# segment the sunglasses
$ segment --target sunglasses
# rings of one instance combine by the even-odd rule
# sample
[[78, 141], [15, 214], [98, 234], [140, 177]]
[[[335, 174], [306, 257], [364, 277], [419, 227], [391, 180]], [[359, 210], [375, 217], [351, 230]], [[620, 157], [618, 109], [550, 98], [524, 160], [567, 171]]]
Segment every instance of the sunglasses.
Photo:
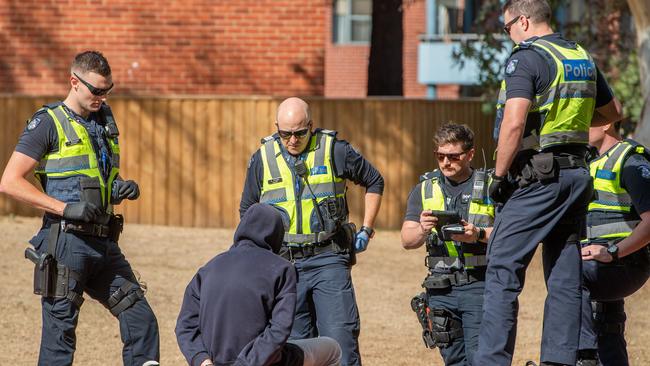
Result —
[[91, 84], [84, 80], [75, 73], [73, 73], [73, 74], [80, 82], [86, 86], [93, 95], [98, 96], [104, 96], [110, 93], [114, 85], [113, 83], [107, 88], [103, 88], [105, 89], [95, 87]]
[[[511, 21], [504, 25], [503, 29], [506, 34], [510, 35], [510, 31], [512, 26], [513, 25], [519, 20], [522, 15], [519, 15], [512, 19]], [[524, 17], [527, 19], [530, 17], [526, 16]]]
[[439, 162], [443, 162], [446, 158], [450, 161], [460, 161], [463, 155], [467, 153], [465, 150], [464, 152], [458, 153], [453, 153], [447, 154], [443, 153], [435, 152], [436, 157]]
[[279, 130], [278, 128], [278, 133], [281, 138], [284, 139], [289, 139], [293, 136], [294, 136], [299, 139], [305, 137], [309, 132], [309, 128], [299, 130], [295, 131], [287, 131]]

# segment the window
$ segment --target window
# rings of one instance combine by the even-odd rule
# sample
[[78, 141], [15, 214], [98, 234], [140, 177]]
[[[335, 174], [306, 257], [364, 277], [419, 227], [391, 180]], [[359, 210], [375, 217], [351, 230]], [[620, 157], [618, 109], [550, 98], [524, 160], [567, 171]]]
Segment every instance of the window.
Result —
[[333, 3], [333, 42], [340, 44], [347, 44], [351, 43], [366, 44], [370, 42], [371, 32], [371, 28], [372, 0], [335, 0]]

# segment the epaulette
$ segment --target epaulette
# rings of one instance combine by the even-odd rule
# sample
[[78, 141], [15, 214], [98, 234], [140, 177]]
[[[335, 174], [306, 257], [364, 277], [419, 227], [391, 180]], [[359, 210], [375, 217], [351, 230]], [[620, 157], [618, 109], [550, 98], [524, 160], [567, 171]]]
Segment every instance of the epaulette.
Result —
[[273, 135], [270, 135], [261, 139], [260, 142], [261, 144], [265, 144], [267, 142], [275, 140], [275, 134], [271, 134]]
[[635, 154], [639, 154], [645, 156], [649, 161], [650, 159], [650, 152], [649, 150], [645, 148], [645, 146], [632, 139], [627, 138], [629, 139], [624, 139], [624, 141], [632, 146], [632, 148], [628, 154], [629, 155]]
[[435, 178], [438, 179], [440, 178], [440, 172], [437, 168], [436, 170], [422, 174], [419, 179], [420, 181], [421, 182]]
[[318, 132], [330, 135], [334, 137], [338, 134], [338, 132], [334, 130], [325, 129], [321, 128], [318, 128], [313, 132], [318, 133]]
[[44, 108], [50, 109], [54, 109], [58, 107], [58, 106], [62, 104], [59, 102], [55, 102], [51, 103], [43, 105], [43, 108], [40, 109], [46, 109]]

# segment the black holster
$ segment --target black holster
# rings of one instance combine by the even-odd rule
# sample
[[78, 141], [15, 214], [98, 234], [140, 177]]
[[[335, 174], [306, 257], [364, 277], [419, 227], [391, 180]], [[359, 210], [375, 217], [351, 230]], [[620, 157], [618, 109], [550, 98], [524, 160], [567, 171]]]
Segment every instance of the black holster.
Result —
[[124, 220], [123, 216], [118, 214], [119, 215], [112, 215], [109, 221], [109, 239], [118, 244], [121, 233], [123, 232]]
[[356, 264], [356, 253], [354, 245], [356, 237], [356, 224], [349, 222], [341, 225], [337, 239], [337, 241], [345, 250], [349, 254], [350, 260], [350, 265]]
[[60, 227], [60, 224], [51, 224], [48, 238], [47, 251], [41, 254], [37, 253], [32, 247], [25, 250], [25, 257], [34, 263], [34, 282], [33, 286], [35, 294], [40, 295], [45, 298], [67, 298], [74, 303], [77, 307], [81, 307], [84, 300], [82, 295], [70, 290], [70, 278], [81, 283], [81, 276], [56, 260], [55, 256]]

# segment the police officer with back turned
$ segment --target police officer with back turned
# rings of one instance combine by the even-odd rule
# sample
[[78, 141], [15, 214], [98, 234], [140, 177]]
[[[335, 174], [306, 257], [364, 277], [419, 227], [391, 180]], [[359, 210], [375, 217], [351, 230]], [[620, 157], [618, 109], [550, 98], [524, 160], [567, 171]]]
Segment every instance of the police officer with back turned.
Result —
[[[290, 339], [299, 339], [325, 335], [334, 339], [342, 346], [342, 365], [361, 365], [358, 342], [360, 323], [350, 272], [356, 254], [366, 249], [374, 233], [373, 227], [380, 205], [383, 188], [383, 179], [378, 171], [348, 143], [336, 138], [336, 132], [323, 129], [314, 130], [308, 104], [297, 97], [285, 99], [278, 107], [276, 121], [277, 133], [263, 139], [261, 147], [250, 160], [240, 206], [242, 216], [251, 205], [258, 202], [272, 205], [281, 212], [286, 230], [281, 255], [293, 262], [298, 273], [296, 313]], [[346, 179], [366, 187], [363, 225], [358, 231], [348, 220], [348, 210], [346, 200]]]
[[620, 111], [607, 85], [588, 52], [579, 45], [553, 32], [549, 25], [551, 10], [546, 0], [507, 0], [503, 6], [505, 30], [517, 45], [506, 63], [505, 76], [499, 96], [495, 134], [498, 139], [495, 172], [490, 188], [490, 195], [494, 201], [503, 204], [497, 214], [492, 234], [489, 239], [484, 309], [477, 351], [473, 365], [511, 365], [515, 345], [518, 305], [517, 298], [524, 285], [525, 271], [539, 243], [543, 243], [543, 266], [548, 293], [545, 303], [541, 352], [542, 365], [574, 365], [577, 358], [581, 311], [581, 260], [579, 240], [584, 232], [586, 211], [593, 192], [592, 182], [585, 160], [589, 126], [621, 120]]
[[[38, 364], [44, 366], [72, 365], [76, 343], [75, 331], [84, 292], [104, 305], [119, 321], [123, 350], [122, 354], [124, 365], [137, 366], [159, 365], [159, 338], [157, 321], [131, 268], [117, 244], [123, 221], [121, 216], [113, 214], [113, 206], [125, 199], [133, 200], [139, 197], [138, 185], [133, 181], [123, 181], [119, 175], [120, 150], [118, 143], [118, 130], [110, 108], [104, 103], [113, 86], [110, 66], [102, 54], [93, 50], [76, 54], [71, 67], [69, 94], [64, 101], [46, 105], [37, 112], [28, 123], [6, 167], [0, 182], [0, 190], [12, 197], [45, 211], [42, 228], [30, 242], [35, 248], [28, 248], [24, 254], [35, 263], [34, 291], [42, 296], [42, 334]], [[44, 189], [42, 193], [25, 178], [32, 171]]]

